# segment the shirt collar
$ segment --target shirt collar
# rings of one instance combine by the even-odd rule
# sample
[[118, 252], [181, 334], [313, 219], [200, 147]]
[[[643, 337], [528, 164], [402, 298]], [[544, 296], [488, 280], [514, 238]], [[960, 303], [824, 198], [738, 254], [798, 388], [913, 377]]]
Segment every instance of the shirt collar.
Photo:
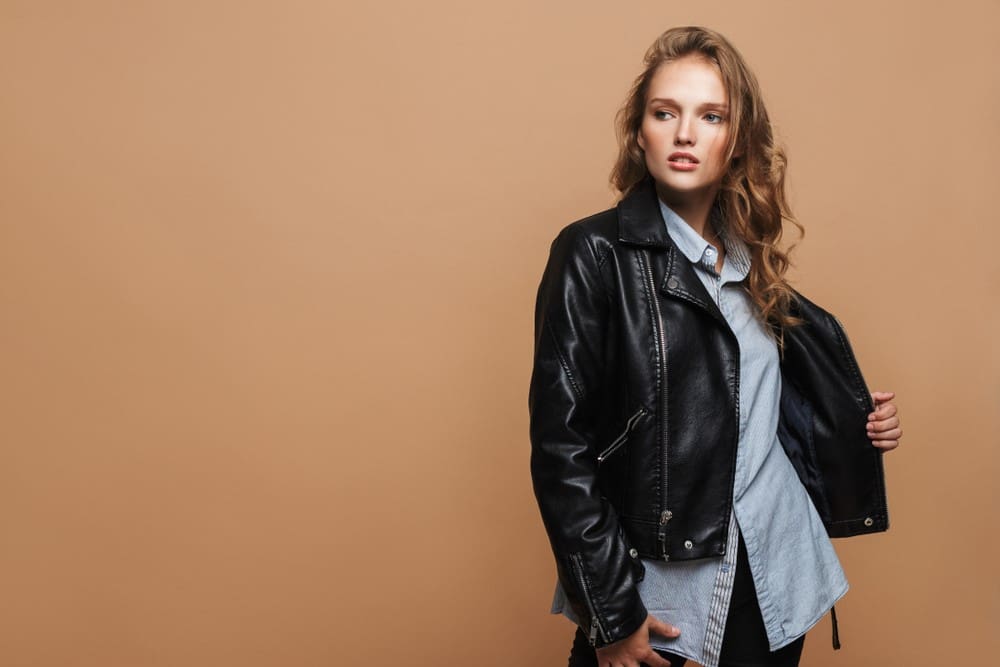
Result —
[[[716, 257], [714, 247], [691, 227], [686, 221], [666, 205], [662, 200], [658, 200], [663, 218], [669, 235], [679, 249], [692, 263], [714, 272]], [[710, 217], [710, 222], [718, 234], [726, 251], [723, 268], [723, 274], [729, 273], [729, 279], [739, 281], [745, 278], [749, 272], [750, 264], [749, 250], [745, 242], [735, 235], [729, 233], [722, 221], [717, 207], [713, 207]]]

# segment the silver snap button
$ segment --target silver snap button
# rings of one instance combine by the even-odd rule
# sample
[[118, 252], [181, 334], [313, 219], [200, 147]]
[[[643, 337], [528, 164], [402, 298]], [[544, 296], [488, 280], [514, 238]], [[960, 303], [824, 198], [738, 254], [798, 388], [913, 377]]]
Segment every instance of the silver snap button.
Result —
[[633, 558], [635, 558], [638, 556], [638, 552], [636, 548], [631, 548], [629, 551], [629, 555]]
[[684, 543], [684, 547], [687, 549], [691, 549], [694, 546], [692, 541], [687, 539]]
[[874, 522], [872, 518], [871, 517], [867, 517], [864, 521], [864, 525], [868, 527], [872, 526]]
[[678, 287], [679, 283], [675, 278], [670, 278], [667, 283], [667, 287], [671, 289], [674, 289]]

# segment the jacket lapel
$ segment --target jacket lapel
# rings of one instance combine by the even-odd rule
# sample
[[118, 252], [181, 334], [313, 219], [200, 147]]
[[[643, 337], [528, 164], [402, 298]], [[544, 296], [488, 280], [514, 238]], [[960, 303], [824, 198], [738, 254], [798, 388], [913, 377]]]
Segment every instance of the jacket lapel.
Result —
[[661, 257], [665, 256], [665, 264], [660, 289], [662, 293], [691, 303], [700, 307], [728, 327], [728, 324], [691, 264], [675, 245], [668, 232], [651, 179], [647, 177], [634, 191], [620, 201], [618, 205], [619, 242], [664, 250], [666, 253], [656, 253]]

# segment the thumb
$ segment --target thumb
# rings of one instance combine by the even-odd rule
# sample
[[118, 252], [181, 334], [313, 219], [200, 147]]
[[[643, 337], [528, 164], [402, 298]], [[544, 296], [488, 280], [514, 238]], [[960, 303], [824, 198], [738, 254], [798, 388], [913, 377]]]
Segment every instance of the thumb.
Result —
[[680, 630], [677, 628], [651, 615], [648, 616], [649, 627], [650, 631], [661, 636], [672, 638], [680, 635]]

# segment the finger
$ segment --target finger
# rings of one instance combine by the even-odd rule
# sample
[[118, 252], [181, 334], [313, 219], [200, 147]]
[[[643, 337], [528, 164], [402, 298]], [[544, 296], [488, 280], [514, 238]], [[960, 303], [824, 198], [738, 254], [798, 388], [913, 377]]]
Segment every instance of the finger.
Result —
[[880, 404], [878, 411], [883, 417], [896, 415], [898, 412], [898, 408], [896, 404], [891, 402], [887, 402], [881, 405]]
[[873, 402], [877, 404], [885, 401], [890, 400], [895, 397], [895, 392], [872, 392], [871, 395]]
[[902, 433], [901, 428], [894, 428], [883, 432], [871, 433], [868, 434], [869, 439], [874, 441], [897, 440], [901, 438]]
[[887, 417], [896, 415], [898, 413], [898, 409], [896, 405], [892, 403], [886, 403], [881, 405], [880, 405], [873, 411], [868, 414], [868, 419], [871, 420], [883, 419]]
[[872, 444], [877, 448], [883, 451], [889, 451], [894, 449], [899, 446], [898, 440], [886, 440], [884, 441], [880, 440], [878, 441], [873, 441]]
[[871, 421], [867, 423], [866, 428], [869, 434], [881, 432], [896, 428], [900, 426], [900, 421], [898, 417], [894, 416], [885, 419]]
[[680, 629], [651, 615], [649, 618], [649, 627], [650, 631], [661, 636], [669, 638], [674, 638], [680, 635]]

